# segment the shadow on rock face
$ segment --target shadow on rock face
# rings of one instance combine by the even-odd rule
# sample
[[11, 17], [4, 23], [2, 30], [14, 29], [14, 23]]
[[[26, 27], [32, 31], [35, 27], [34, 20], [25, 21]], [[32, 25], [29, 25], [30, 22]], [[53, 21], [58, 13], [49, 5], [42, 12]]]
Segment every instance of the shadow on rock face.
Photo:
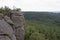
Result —
[[0, 20], [4, 19], [3, 18], [3, 14], [1, 12], [0, 14]]

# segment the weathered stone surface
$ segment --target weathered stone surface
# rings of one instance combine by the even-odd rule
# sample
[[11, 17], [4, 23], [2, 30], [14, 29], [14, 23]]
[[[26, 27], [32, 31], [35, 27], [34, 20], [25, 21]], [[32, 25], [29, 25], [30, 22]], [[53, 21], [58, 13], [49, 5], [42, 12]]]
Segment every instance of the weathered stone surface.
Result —
[[[1, 16], [0, 19], [1, 17], [0, 22], [0, 36], [1, 40], [12, 40], [16, 40], [16, 36], [15, 38], [14, 32], [11, 26], [3, 19], [1, 15], [0, 16]], [[1, 35], [2, 35], [2, 36], [1, 37]], [[7, 36], [7, 37], [6, 38], [6, 36]], [[10, 38], [11, 39], [9, 39], [9, 38]]]
[[9, 37], [5, 36], [0, 36], [0, 40], [11, 40]]
[[16, 38], [15, 38], [13, 30], [9, 24], [7, 23], [2, 19], [1, 21], [0, 19], [0, 34], [4, 34], [8, 35], [8, 38], [9, 36], [12, 40], [16, 40]]
[[24, 34], [25, 32], [24, 27], [24, 23], [25, 21], [23, 13], [20, 11], [12, 10], [7, 14], [9, 15], [3, 16], [4, 15], [0, 13], [0, 40], [17, 40], [15, 39], [20, 40], [24, 40]]
[[22, 13], [19, 11], [14, 11], [10, 12], [10, 17], [13, 22], [14, 22], [14, 27], [13, 25], [15, 32], [15, 33], [17, 40], [24, 40], [24, 30], [25, 32], [24, 27], [24, 17], [23, 13]]
[[13, 26], [14, 24], [12, 20], [11, 21], [10, 17], [6, 16], [4, 16], [4, 20], [9, 24], [10, 24], [10, 25], [13, 29], [14, 30]]
[[6, 16], [4, 16], [4, 20], [10, 24], [14, 24], [12, 20], [11, 21], [10, 17]]
[[5, 33], [9, 32], [7, 33], [11, 34], [13, 33], [13, 31], [10, 25], [4, 21], [4, 19], [3, 19], [1, 20], [0, 21], [0, 29]]

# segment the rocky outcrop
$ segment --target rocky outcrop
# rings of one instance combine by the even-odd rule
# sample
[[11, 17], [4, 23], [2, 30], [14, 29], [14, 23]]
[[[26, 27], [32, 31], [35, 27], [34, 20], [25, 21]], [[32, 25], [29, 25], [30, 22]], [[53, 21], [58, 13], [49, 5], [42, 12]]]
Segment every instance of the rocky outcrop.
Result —
[[2, 39], [7, 40], [16, 40], [16, 38], [14, 34], [14, 32], [11, 26], [4, 20], [3, 15], [4, 14], [0, 14], [0, 40], [4, 40]]
[[0, 40], [6, 40], [4, 39], [9, 40], [24, 40], [24, 32], [25, 34], [24, 26], [24, 22], [25, 22], [23, 13], [20, 12], [22, 11], [17, 11], [13, 10], [9, 11], [9, 13], [5, 16], [3, 18], [3, 14], [0, 14], [0, 35], [3, 35], [1, 36], [0, 36]]
[[22, 13], [19, 11], [12, 11], [8, 14], [10, 14], [10, 17], [14, 24], [13, 26], [15, 33], [17, 40], [24, 40], [24, 17], [23, 13]]

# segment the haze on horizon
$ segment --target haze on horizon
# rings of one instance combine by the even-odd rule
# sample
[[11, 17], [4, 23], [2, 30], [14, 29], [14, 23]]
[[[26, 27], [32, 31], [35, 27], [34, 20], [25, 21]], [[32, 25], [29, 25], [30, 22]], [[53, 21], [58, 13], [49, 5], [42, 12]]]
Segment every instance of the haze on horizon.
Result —
[[24, 11], [58, 11], [59, 13], [60, 9], [60, 0], [0, 0], [0, 7], [4, 6], [2, 7], [7, 6], [10, 8], [13, 8], [14, 6], [18, 8], [21, 8], [23, 12]]

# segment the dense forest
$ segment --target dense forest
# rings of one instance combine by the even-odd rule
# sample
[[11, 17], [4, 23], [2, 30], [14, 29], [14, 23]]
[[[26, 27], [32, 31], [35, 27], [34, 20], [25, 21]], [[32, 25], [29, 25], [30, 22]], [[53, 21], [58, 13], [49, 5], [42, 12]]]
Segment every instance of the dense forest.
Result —
[[26, 20], [25, 24], [26, 22], [25, 29], [25, 40], [60, 40], [60, 13], [50, 12], [23, 12]]

